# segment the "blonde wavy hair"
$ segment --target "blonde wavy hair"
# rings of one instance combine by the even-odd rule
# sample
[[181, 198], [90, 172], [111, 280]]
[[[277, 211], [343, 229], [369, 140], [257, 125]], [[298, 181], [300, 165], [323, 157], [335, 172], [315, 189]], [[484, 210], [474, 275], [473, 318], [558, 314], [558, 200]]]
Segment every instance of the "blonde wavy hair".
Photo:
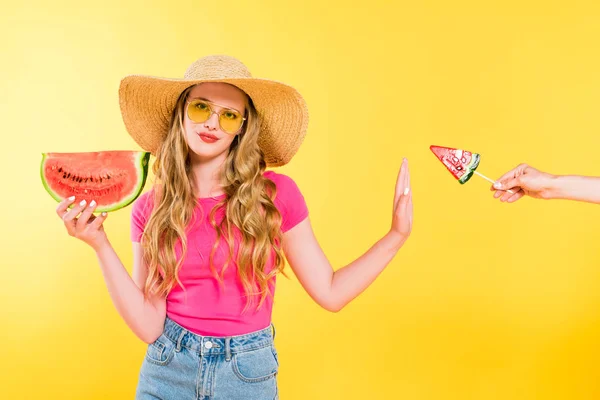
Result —
[[[209, 261], [211, 271], [222, 285], [224, 272], [233, 259], [237, 262], [239, 275], [247, 297], [245, 310], [260, 296], [257, 306], [259, 309], [270, 292], [269, 281], [279, 272], [283, 273], [284, 257], [281, 245], [281, 216], [274, 204], [276, 192], [275, 184], [261, 175], [267, 169], [263, 154], [258, 144], [260, 125], [258, 114], [250, 98], [246, 96], [246, 123], [243, 130], [232, 143], [220, 174], [222, 188], [226, 195], [211, 211], [209, 217], [210, 222], [217, 232], [217, 239], [212, 248]], [[146, 224], [142, 238], [143, 258], [149, 271], [143, 290], [146, 297], [153, 293], [165, 297], [176, 284], [183, 285], [177, 276], [188, 248], [186, 228], [191, 222], [198, 201], [192, 187], [190, 157], [184, 129], [184, 109], [191, 87], [182, 92], [174, 108], [167, 135], [157, 151], [153, 169], [155, 175], [154, 194], [154, 207]], [[225, 240], [229, 247], [227, 260], [219, 275], [213, 264], [213, 258], [221, 240]], [[234, 255], [234, 231], [237, 227], [241, 236], [238, 253]], [[225, 207], [225, 216], [219, 225], [215, 219], [216, 213], [220, 207]], [[266, 265], [274, 251], [273, 269], [267, 273]], [[177, 243], [181, 244], [182, 256], [177, 260], [175, 249]]]

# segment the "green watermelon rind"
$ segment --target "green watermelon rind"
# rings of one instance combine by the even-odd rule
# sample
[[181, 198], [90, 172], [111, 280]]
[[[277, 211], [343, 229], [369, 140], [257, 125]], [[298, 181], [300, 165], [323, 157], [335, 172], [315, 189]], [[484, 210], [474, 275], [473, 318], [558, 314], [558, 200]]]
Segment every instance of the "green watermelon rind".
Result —
[[[120, 201], [120, 202], [98, 207], [94, 211], [95, 213], [106, 212], [111, 212], [126, 207], [138, 198], [142, 192], [146, 182], [148, 174], [150, 152], [138, 152], [138, 153], [134, 162], [137, 170], [138, 170], [138, 178], [136, 186], [129, 196]], [[42, 153], [42, 160], [40, 166], [40, 176], [45, 189], [57, 202], [61, 202], [63, 199], [49, 187], [44, 175], [44, 167], [47, 157], [47, 153]]]
[[473, 175], [475, 170], [476, 170], [480, 163], [480, 154], [476, 153], [472, 153], [472, 157], [471, 161], [467, 167], [465, 167], [469, 170], [457, 181], [461, 184], [465, 184]]

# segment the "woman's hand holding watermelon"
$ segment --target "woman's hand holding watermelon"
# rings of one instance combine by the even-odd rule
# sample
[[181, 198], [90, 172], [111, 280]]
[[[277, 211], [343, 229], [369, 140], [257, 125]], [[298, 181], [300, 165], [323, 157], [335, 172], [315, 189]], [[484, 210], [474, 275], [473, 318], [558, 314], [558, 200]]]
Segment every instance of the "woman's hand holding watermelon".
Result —
[[102, 245], [107, 243], [108, 239], [103, 227], [103, 223], [106, 219], [108, 213], [103, 213], [98, 216], [94, 216], [93, 212], [96, 206], [94, 200], [88, 204], [83, 201], [75, 205], [70, 209], [67, 208], [74, 202], [74, 197], [69, 197], [60, 202], [56, 209], [57, 214], [63, 221], [69, 235], [77, 238], [85, 242], [97, 251]]
[[69, 235], [77, 238], [88, 244], [95, 250], [106, 285], [111, 298], [118, 312], [135, 334], [145, 342], [149, 344], [156, 340], [163, 330], [166, 312], [165, 297], [155, 296], [148, 302], [142, 290], [146, 272], [142, 257], [143, 250], [137, 242], [134, 246], [133, 278], [125, 267], [109, 241], [103, 227], [103, 223], [108, 214], [104, 212], [94, 217], [93, 213], [97, 206], [93, 200], [88, 205], [83, 201], [77, 203], [69, 210], [69, 206], [74, 203], [75, 198], [71, 197], [61, 201], [56, 209], [57, 214], [63, 221]]

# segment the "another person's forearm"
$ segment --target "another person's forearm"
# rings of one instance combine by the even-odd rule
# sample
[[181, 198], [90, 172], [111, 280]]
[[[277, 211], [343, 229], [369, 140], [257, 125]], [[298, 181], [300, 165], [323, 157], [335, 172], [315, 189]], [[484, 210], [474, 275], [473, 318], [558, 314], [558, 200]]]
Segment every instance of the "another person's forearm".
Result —
[[567, 199], [600, 204], [600, 177], [591, 177], [572, 175], [566, 175], [564, 176], [557, 176], [552, 179], [550, 186], [546, 192], [546, 198], [553, 199]]

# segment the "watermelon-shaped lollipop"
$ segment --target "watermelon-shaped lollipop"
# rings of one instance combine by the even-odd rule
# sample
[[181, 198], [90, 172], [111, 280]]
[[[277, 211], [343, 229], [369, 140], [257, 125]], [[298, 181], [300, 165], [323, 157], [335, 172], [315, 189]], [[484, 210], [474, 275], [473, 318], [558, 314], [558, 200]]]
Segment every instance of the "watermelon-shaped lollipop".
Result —
[[[487, 177], [476, 170], [480, 164], [481, 156], [480, 154], [471, 152], [466, 150], [447, 147], [431, 145], [430, 149], [459, 182], [461, 184], [465, 183], [475, 174], [492, 183], [496, 183], [493, 180]], [[510, 189], [508, 192], [513, 193]]]
[[466, 183], [472, 176], [479, 165], [480, 159], [480, 154], [465, 150], [433, 145], [429, 147], [431, 150], [458, 181], [461, 184]]

